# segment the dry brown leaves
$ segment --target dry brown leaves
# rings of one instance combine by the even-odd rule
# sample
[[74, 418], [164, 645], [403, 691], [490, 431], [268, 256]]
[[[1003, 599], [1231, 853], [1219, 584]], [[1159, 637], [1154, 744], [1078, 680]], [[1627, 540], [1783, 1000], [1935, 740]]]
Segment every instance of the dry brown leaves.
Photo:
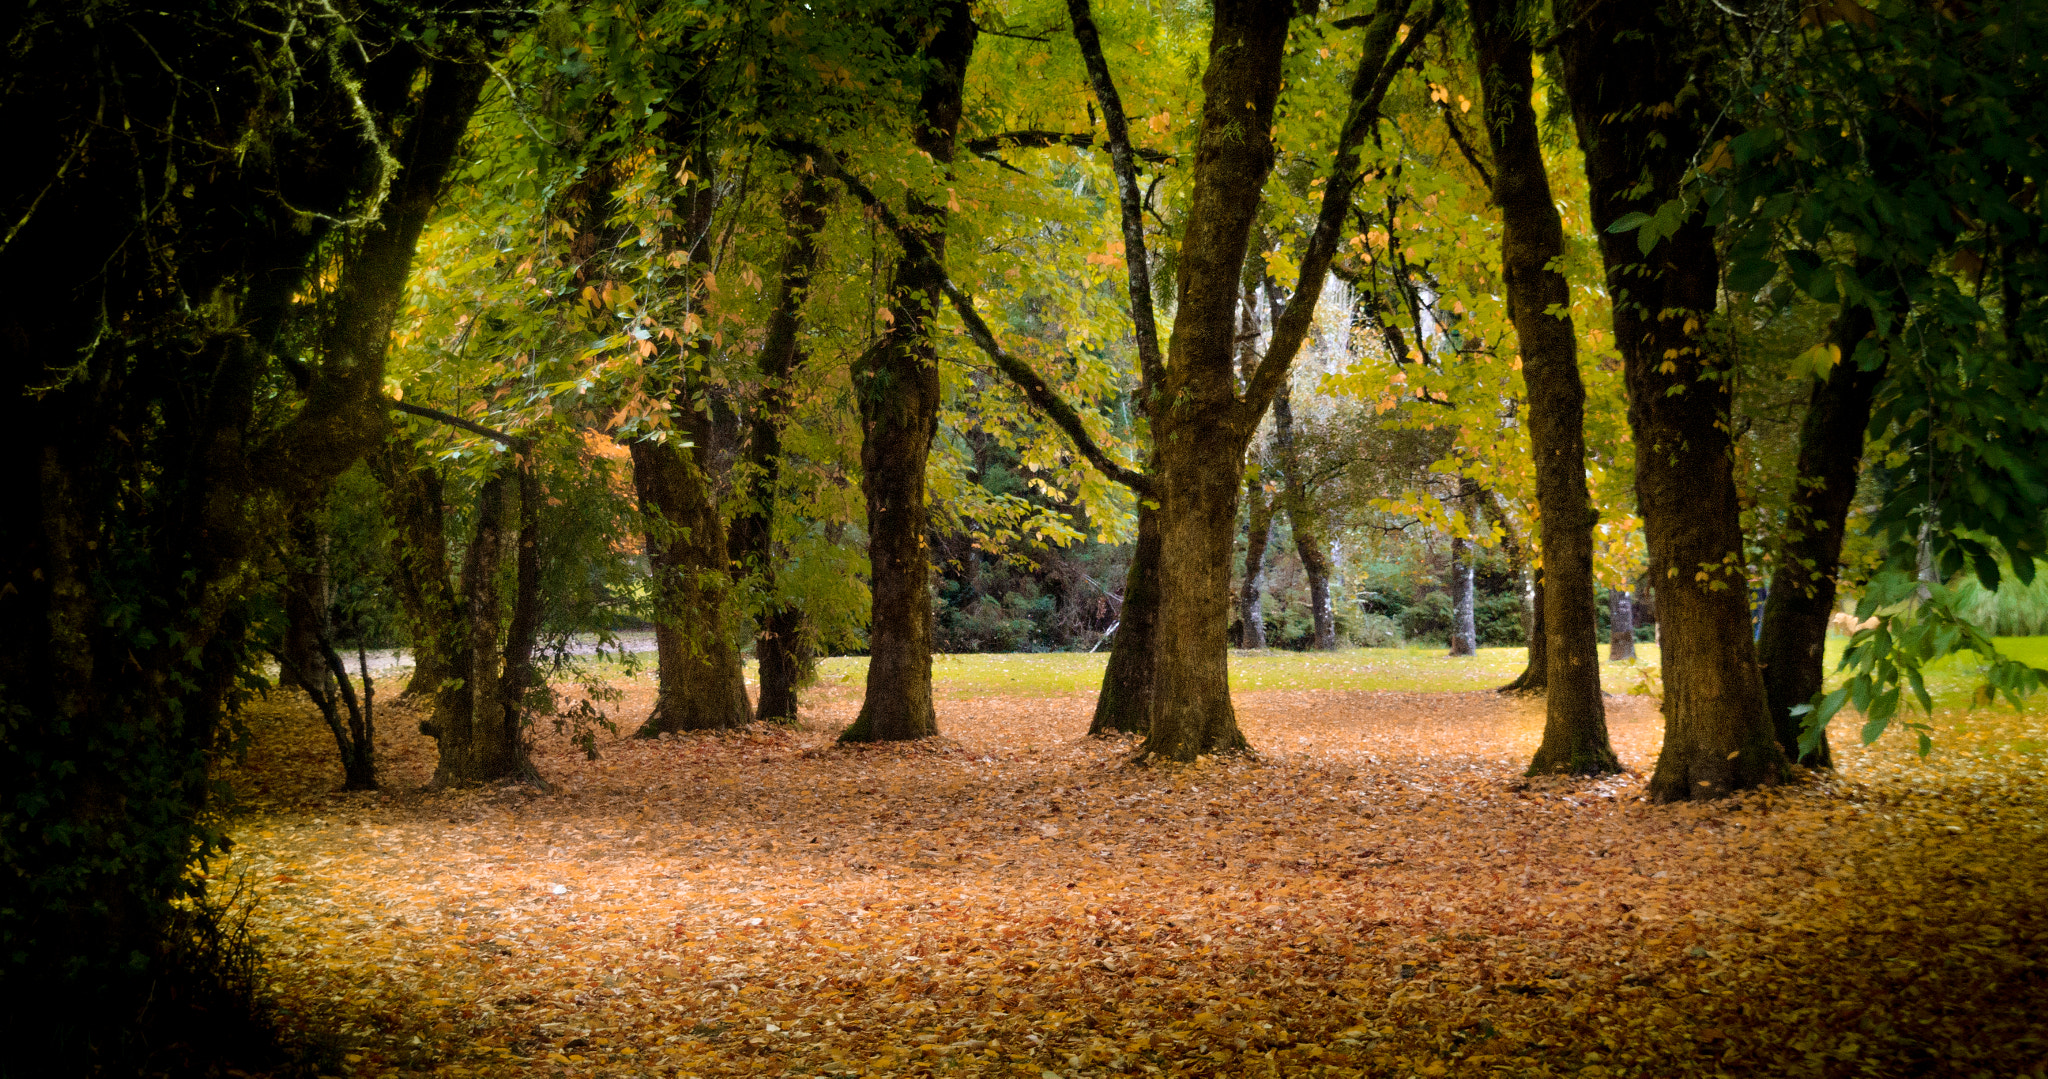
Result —
[[[250, 767], [235, 780], [265, 802], [236, 829], [242, 846], [222, 872], [262, 882], [261, 924], [285, 1001], [308, 1027], [338, 1031], [353, 1075], [1055, 1075], [2012, 1075], [2041, 1067], [2048, 853], [2039, 759], [1998, 755], [1992, 747], [2032, 723], [1950, 736], [1936, 761], [1913, 762], [1901, 742], [1847, 751], [1839, 778], [1709, 806], [1653, 807], [1640, 801], [1641, 773], [1599, 782], [1517, 780], [1541, 730], [1540, 705], [1482, 694], [1246, 693], [1238, 707], [1260, 759], [1141, 770], [1124, 765], [1130, 744], [1085, 739], [1089, 697], [942, 702], [943, 739], [916, 745], [840, 749], [829, 740], [859, 702], [845, 690], [818, 697], [802, 730], [606, 744], [598, 762], [550, 739], [538, 756], [555, 789], [333, 796], [332, 746], [306, 714], [260, 715]], [[1623, 760], [1647, 769], [1659, 745], [1659, 718], [1644, 698], [1609, 698], [1610, 720]], [[431, 773], [432, 743], [407, 733], [384, 745], [389, 788], [410, 793]]]

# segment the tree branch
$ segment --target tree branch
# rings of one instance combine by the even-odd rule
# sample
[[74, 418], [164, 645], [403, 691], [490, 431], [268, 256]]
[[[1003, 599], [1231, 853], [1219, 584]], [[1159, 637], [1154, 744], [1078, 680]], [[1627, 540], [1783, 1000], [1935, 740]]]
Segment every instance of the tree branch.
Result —
[[1394, 40], [1407, 12], [1408, 0], [1382, 0], [1367, 30], [1358, 68], [1350, 92], [1351, 105], [1341, 132], [1316, 225], [1300, 265], [1297, 283], [1284, 311], [1274, 324], [1267, 351], [1250, 381], [1240, 406], [1254, 417], [1262, 413], [1282, 384], [1312, 322], [1314, 310], [1336, 249], [1344, 218], [1359, 180], [1359, 149], [1380, 118], [1379, 107], [1393, 79], [1444, 13], [1442, 0], [1434, 0], [1399, 43]]
[[1118, 188], [1129, 300], [1140, 364], [1141, 399], [1148, 409], [1152, 392], [1164, 382], [1164, 364], [1153, 305], [1150, 271], [1143, 230], [1143, 201], [1139, 194], [1127, 119], [1117, 90], [1103, 54], [1098, 30], [1092, 19], [1089, 0], [1067, 0], [1074, 35], [1083, 55], [1093, 91], [1101, 107]]
[[1490, 172], [1481, 161], [1459, 125], [1448, 101], [1441, 103], [1441, 109], [1449, 132], [1453, 141], [1467, 161], [1475, 170], [1488, 190], [1492, 190], [1493, 182]]
[[[1007, 132], [968, 140], [963, 144], [968, 151], [984, 157], [991, 157], [1004, 148], [1035, 149], [1064, 145], [1082, 149], [1095, 149], [1097, 137], [1091, 132], [1073, 133], [1034, 129]], [[1172, 162], [1174, 155], [1161, 151], [1133, 147], [1131, 152], [1134, 157], [1154, 164]]]
[[495, 429], [440, 410], [386, 398], [386, 405], [405, 413], [455, 427], [498, 442], [514, 450], [524, 451], [528, 447], [529, 439], [504, 433]]
[[1026, 363], [1003, 349], [985, 320], [976, 312], [970, 299], [952, 282], [920, 233], [906, 227], [884, 201], [843, 167], [837, 156], [818, 146], [800, 140], [778, 139], [774, 144], [788, 154], [813, 160], [822, 174], [841, 183], [895, 235], [908, 256], [925, 264], [939, 281], [943, 291], [976, 344], [991, 358], [998, 370], [1023, 392], [1028, 400], [1067, 435], [1085, 459], [1111, 479], [1144, 496], [1153, 494], [1152, 479], [1110, 457], [1095, 441], [1075, 409]]

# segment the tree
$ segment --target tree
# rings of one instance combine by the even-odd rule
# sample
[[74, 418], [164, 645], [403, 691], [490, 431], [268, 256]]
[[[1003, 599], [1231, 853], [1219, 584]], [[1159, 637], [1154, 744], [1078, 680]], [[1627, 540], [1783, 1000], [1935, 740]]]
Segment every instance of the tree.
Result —
[[1502, 262], [1509, 310], [1521, 356], [1532, 457], [1535, 462], [1543, 573], [1541, 593], [1546, 723], [1544, 737], [1528, 773], [1597, 774], [1621, 770], [1609, 741], [1600, 684], [1594, 620], [1592, 529], [1595, 517], [1587, 490], [1583, 420], [1585, 393], [1578, 370], [1577, 335], [1570, 315], [1570, 286], [1556, 266], [1564, 255], [1564, 233], [1548, 180], [1533, 101], [1533, 46], [1526, 16], [1511, 3], [1475, 0], [1471, 12], [1494, 172], [1493, 195], [1503, 217]]
[[1556, 10], [1563, 81], [1581, 146], [1613, 305], [1613, 328], [1624, 362], [1636, 463], [1636, 491], [1649, 549], [1662, 644], [1666, 737], [1649, 792], [1656, 802], [1712, 797], [1783, 780], [1786, 761], [1776, 742], [1751, 641], [1741, 526], [1725, 422], [1730, 394], [1701, 333], [1717, 304], [1721, 268], [1712, 231], [1698, 215], [1681, 218], [1654, 246], [1613, 227], [1628, 214], [1650, 215], [1672, 200], [1713, 116], [1713, 106], [1690, 85], [1686, 39], [1674, 5], [1573, 6], [1560, 3]]

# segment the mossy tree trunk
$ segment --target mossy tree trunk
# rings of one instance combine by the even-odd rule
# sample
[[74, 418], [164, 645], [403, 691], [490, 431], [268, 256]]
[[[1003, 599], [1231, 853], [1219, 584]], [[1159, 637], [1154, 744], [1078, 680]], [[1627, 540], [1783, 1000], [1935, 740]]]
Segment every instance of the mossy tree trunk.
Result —
[[[1636, 466], [1637, 499], [1648, 543], [1663, 658], [1665, 741], [1649, 789], [1658, 802], [1716, 797], [1784, 780], [1787, 764], [1777, 743], [1752, 642], [1743, 543], [1728, 427], [1730, 384], [1713, 361], [1704, 329], [1716, 307], [1720, 267], [1712, 231], [1696, 214], [1642, 255], [1636, 233], [1609, 230], [1626, 213], [1652, 214], [1676, 196], [1714, 111], [1691, 78], [1684, 19], [1675, 3], [1559, 7], [1561, 71], [1585, 158], [1593, 222], [1601, 244], [1617, 344], [1622, 353]], [[1550, 611], [1560, 615], [1566, 605], [1553, 600]]]
[[743, 667], [727, 625], [730, 581], [724, 531], [710, 484], [698, 464], [696, 447], [681, 447], [670, 441], [640, 440], [629, 445], [634, 479], [646, 525], [647, 554], [653, 578], [658, 687], [656, 705], [635, 736], [653, 737], [663, 733], [744, 728], [751, 718]]
[[1522, 360], [1531, 446], [1534, 459], [1544, 580], [1543, 601], [1546, 715], [1544, 737], [1529, 767], [1529, 773], [1599, 774], [1621, 770], [1609, 738], [1600, 681], [1593, 590], [1593, 511], [1585, 479], [1584, 390], [1579, 372], [1568, 282], [1557, 268], [1565, 255], [1564, 233], [1548, 179], [1533, 100], [1533, 52], [1529, 29], [1512, 0], [1473, 0], [1471, 8], [1489, 139], [1494, 158], [1493, 197], [1505, 225], [1502, 256], [1508, 303]]

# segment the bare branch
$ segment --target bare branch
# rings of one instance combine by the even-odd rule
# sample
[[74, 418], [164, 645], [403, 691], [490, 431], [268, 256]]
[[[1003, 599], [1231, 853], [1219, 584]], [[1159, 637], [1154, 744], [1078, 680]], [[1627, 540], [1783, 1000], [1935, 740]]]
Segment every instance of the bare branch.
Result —
[[396, 400], [387, 399], [386, 403], [391, 407], [405, 413], [461, 429], [498, 442], [515, 450], [523, 451], [528, 447], [529, 439], [504, 433], [495, 429], [434, 408], [416, 405]]

